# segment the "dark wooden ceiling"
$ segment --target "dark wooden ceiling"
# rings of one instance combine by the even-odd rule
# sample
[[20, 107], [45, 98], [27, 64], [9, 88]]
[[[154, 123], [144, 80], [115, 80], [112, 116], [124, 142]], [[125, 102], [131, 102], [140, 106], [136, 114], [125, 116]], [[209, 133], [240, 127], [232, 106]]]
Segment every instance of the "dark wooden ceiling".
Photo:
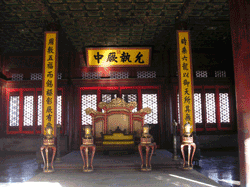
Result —
[[207, 48], [231, 45], [229, 11], [228, 0], [0, 0], [0, 45], [1, 53], [9, 52], [43, 50], [44, 31], [49, 30], [59, 30], [59, 39], [61, 48], [73, 48], [78, 51], [82, 51], [85, 47], [96, 46], [152, 46], [157, 49], [164, 47], [175, 47], [176, 39], [175, 33], [176, 29], [187, 29], [191, 31], [192, 47], [197, 48]]

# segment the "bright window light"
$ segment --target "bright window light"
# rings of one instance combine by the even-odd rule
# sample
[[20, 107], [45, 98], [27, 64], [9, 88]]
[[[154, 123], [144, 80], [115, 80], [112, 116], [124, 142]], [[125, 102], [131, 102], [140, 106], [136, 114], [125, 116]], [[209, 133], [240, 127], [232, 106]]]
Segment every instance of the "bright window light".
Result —
[[211, 187], [216, 187], [216, 186], [208, 184], [194, 180], [179, 176], [171, 174], [169, 174], [170, 176], [182, 179], [188, 181], [193, 182], [199, 184], [200, 184]]
[[33, 186], [38, 187], [45, 187], [43, 186], [50, 187], [62, 187], [62, 185], [60, 183], [56, 182], [25, 182], [21, 183], [17, 182], [18, 183], [0, 183], [1, 186], [6, 187], [35, 187]]

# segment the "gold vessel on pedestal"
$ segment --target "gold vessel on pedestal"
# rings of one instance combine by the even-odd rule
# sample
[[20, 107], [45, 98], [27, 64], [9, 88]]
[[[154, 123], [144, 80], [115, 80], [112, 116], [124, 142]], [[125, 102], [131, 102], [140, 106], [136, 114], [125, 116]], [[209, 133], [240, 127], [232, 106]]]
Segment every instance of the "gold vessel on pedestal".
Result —
[[[55, 157], [56, 151], [55, 143], [55, 139], [53, 135], [53, 128], [51, 126], [47, 126], [45, 129], [45, 133], [46, 132], [44, 139], [43, 137], [43, 144], [40, 149], [44, 164], [43, 171], [43, 172], [47, 173], [52, 172], [54, 172], [54, 168], [53, 163]], [[49, 163], [49, 149], [51, 148], [53, 152], [50, 166]], [[45, 148], [45, 158], [43, 151]]]
[[[138, 149], [139, 151], [142, 163], [141, 166], [141, 171], [151, 171], [151, 160], [153, 153], [156, 148], [156, 142], [152, 143], [153, 138], [149, 133], [149, 125], [144, 125], [143, 128], [142, 137], [140, 139], [140, 144], [138, 145]], [[143, 155], [142, 151], [142, 147], [145, 147], [146, 149], [146, 160], [145, 167], [143, 167], [144, 163]], [[149, 159], [149, 152], [151, 148], [151, 152], [150, 157]]]
[[[83, 167], [83, 171], [86, 172], [92, 172], [93, 170], [93, 160], [96, 148], [96, 146], [94, 144], [93, 137], [91, 132], [92, 128], [92, 126], [88, 125], [84, 127], [85, 133], [85, 134], [83, 138], [82, 139], [82, 145], [80, 147], [80, 152], [84, 163]], [[92, 149], [91, 161], [90, 162], [90, 166], [89, 168], [88, 153], [89, 149]], [[84, 154], [85, 152], [85, 156]]]
[[[183, 158], [183, 169], [193, 169], [193, 163], [192, 165], [194, 154], [195, 154], [196, 146], [196, 145], [193, 140], [193, 137], [190, 130], [191, 128], [190, 124], [187, 122], [184, 126], [184, 133], [182, 137], [181, 150]], [[186, 165], [186, 161], [184, 149], [185, 146], [189, 147], [188, 148], [188, 158], [187, 163]], [[193, 151], [192, 155], [192, 157], [191, 154], [191, 149]], [[191, 158], [189, 157], [191, 156]], [[193, 147], [193, 150], [192, 149]]]

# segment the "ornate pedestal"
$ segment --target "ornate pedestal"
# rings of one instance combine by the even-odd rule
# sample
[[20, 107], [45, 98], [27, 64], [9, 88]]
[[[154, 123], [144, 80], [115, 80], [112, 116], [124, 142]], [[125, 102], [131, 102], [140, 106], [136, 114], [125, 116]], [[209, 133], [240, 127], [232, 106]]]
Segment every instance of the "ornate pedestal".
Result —
[[[49, 173], [47, 172], [53, 172], [54, 170], [53, 163], [56, 152], [56, 148], [54, 142], [54, 138], [52, 139], [48, 139], [44, 138], [43, 140], [43, 144], [40, 149], [41, 150], [41, 154], [44, 162], [44, 165], [43, 172]], [[53, 153], [51, 163], [51, 168], [49, 168], [49, 149], [50, 147], [53, 151]], [[44, 155], [43, 150], [45, 149], [46, 158], [44, 158]]]
[[[155, 142], [153, 143], [142, 143], [146, 141], [147, 142], [148, 142], [147, 140], [143, 141], [145, 140], [141, 140], [141, 142], [138, 146], [138, 148], [142, 162], [141, 169], [141, 171], [151, 171], [151, 160], [153, 153], [156, 148], [156, 144]], [[144, 161], [142, 151], [142, 147], [145, 147], [146, 149], [146, 164], [145, 162], [146, 167], [145, 168], [143, 167], [144, 163]], [[149, 161], [148, 158], [150, 149], [151, 147], [151, 153]], [[150, 140], [151, 142], [151, 137]], [[146, 137], [145, 139], [147, 139]]]
[[[93, 139], [84, 139], [83, 137], [83, 143], [80, 147], [80, 152], [84, 163], [83, 167], [83, 171], [86, 172], [92, 172], [93, 170], [93, 165], [92, 165], [95, 152], [96, 148], [96, 147], [93, 143]], [[92, 149], [92, 153], [91, 157], [90, 168], [89, 167], [88, 154], [88, 150], [89, 148]], [[85, 156], [85, 160], [84, 158]]]
[[[181, 150], [183, 158], [183, 168], [186, 169], [193, 169], [193, 163], [192, 165], [194, 155], [195, 153], [196, 148], [196, 144], [194, 143], [193, 142], [193, 137], [183, 137], [183, 139], [181, 145]], [[188, 148], [188, 162], [186, 166], [186, 163], [185, 156], [184, 147], [187, 146]], [[191, 160], [190, 157], [191, 153], [191, 149], [193, 146], [193, 150]]]

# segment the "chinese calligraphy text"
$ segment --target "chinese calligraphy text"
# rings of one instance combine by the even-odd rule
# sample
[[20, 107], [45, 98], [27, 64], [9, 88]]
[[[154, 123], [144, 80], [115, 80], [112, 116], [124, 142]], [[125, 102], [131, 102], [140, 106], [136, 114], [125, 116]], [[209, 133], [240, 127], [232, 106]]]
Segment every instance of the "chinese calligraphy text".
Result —
[[[50, 126], [54, 129], [55, 129], [55, 119], [56, 99], [57, 73], [57, 37], [58, 33], [56, 32], [45, 32], [44, 58], [43, 67], [43, 118], [42, 133], [45, 134], [45, 127]], [[56, 131], [54, 130], [53, 133], [54, 137]]]
[[[189, 35], [189, 31], [177, 31], [178, 53], [178, 65], [179, 69], [178, 73], [179, 77], [179, 86], [180, 102], [181, 110], [180, 108], [181, 114], [180, 112], [181, 118], [181, 127], [182, 127], [188, 122], [191, 126], [191, 132], [192, 132], [194, 128], [193, 107], [193, 87], [192, 72], [191, 51]], [[183, 130], [182, 128], [182, 134], [183, 132], [184, 128]]]
[[143, 48], [87, 48], [86, 50], [87, 62], [88, 66], [99, 66], [103, 67], [116, 66], [149, 66], [150, 64], [151, 52], [151, 48], [149, 47], [145, 47]]

